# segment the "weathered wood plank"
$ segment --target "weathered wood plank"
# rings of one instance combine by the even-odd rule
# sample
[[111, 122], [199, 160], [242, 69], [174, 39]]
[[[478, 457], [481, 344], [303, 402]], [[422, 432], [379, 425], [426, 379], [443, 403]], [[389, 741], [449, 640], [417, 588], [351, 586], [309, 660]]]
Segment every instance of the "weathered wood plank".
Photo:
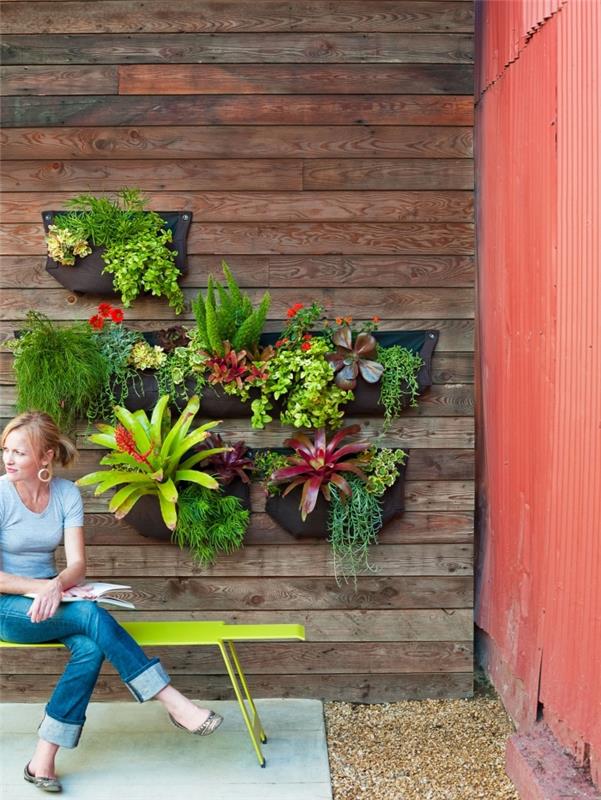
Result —
[[[359, 88], [364, 94], [473, 94], [473, 70], [471, 65], [454, 64], [444, 65], [432, 64], [412, 65], [360, 65], [356, 64], [314, 65], [310, 64], [226, 65], [185, 64], [181, 65], [123, 65], [118, 68], [120, 95], [269, 94], [357, 94]], [[91, 91], [90, 95], [105, 93], [100, 91]], [[63, 94], [59, 92], [36, 92], [50, 94]], [[20, 94], [12, 90], [10, 94]]]
[[66, 64], [209, 63], [409, 63], [468, 64], [473, 63], [473, 36], [468, 34], [372, 33], [304, 33], [286, 32], [267, 37], [263, 33], [191, 34], [138, 34], [131, 36], [120, 34], [99, 34], [94, 36], [58, 33], [53, 35], [5, 34], [1, 43], [2, 61], [5, 65]]
[[[379, 324], [379, 330], [426, 330], [435, 329], [440, 331], [440, 338], [437, 345], [435, 358], [440, 358], [445, 353], [460, 351], [464, 353], [463, 358], [473, 360], [473, 356], [466, 355], [474, 351], [474, 323], [472, 319], [455, 319], [451, 320], [441, 319], [397, 319], [382, 320]], [[134, 329], [144, 331], [160, 329], [165, 326], [165, 321], [153, 319], [130, 320], [126, 323]], [[13, 336], [15, 328], [19, 328], [19, 320], [0, 321], [0, 344]], [[10, 363], [2, 360], [4, 354], [0, 353], [0, 383], [5, 382], [12, 383], [14, 378], [9, 373]], [[265, 329], [269, 331], [281, 331], [282, 322], [274, 319], [267, 321]], [[361, 313], [354, 317], [358, 322], [365, 318]], [[85, 318], [75, 313], [70, 319]], [[452, 379], [448, 383], [466, 382], [460, 380]], [[55, 286], [54, 280], [50, 286]]]
[[[376, 315], [384, 319], [421, 319], [425, 316], [435, 319], [469, 319], [474, 317], [473, 290], [464, 288], [439, 288], [375, 289], [367, 295], [362, 289], [321, 289], [308, 287], [285, 289], [274, 288], [270, 292], [272, 301], [269, 313], [270, 318], [281, 320], [285, 318], [286, 311], [292, 303], [299, 302], [309, 305], [314, 301], [323, 305], [330, 316], [342, 313], [358, 318], [370, 318]], [[88, 318], [96, 312], [97, 299], [89, 296], [77, 296], [62, 289], [47, 290], [42, 298], [36, 289], [5, 289], [3, 293], [3, 302], [0, 314], [2, 319], [18, 321], [24, 319], [28, 311], [42, 303], [44, 312], [54, 320], [71, 320], [75, 318]], [[143, 319], [173, 320], [172, 311], [163, 300], [144, 297], [136, 300], [136, 304], [127, 311], [127, 320]], [[184, 294], [189, 302], [197, 294], [195, 290], [185, 289]], [[248, 292], [255, 301], [260, 300], [261, 293], [252, 290]], [[192, 319], [192, 313], [186, 310], [181, 317], [182, 321]], [[435, 381], [439, 383], [462, 382], [446, 379]]]
[[[283, 611], [353, 610], [366, 609], [470, 609], [472, 605], [473, 578], [468, 576], [358, 576], [356, 590], [353, 583], [337, 585], [333, 578], [289, 578], [255, 577], [221, 579], [205, 577], [183, 578], [166, 578], [158, 577], [142, 578], [121, 573], [118, 580], [133, 587], [136, 604], [144, 607], [144, 612], [177, 609], [182, 613], [182, 619], [199, 618], [206, 612], [213, 611], [227, 619], [233, 609], [273, 611], [279, 614]], [[106, 580], [115, 579], [109, 575]]]
[[[116, 95], [118, 91], [118, 68], [114, 66], [61, 66], [57, 67], [24, 65], [17, 67], [0, 67], [0, 95], [8, 96], [55, 95], [85, 95], [89, 94]], [[460, 73], [455, 80], [460, 86]]]
[[[328, 674], [347, 674], [363, 670], [369, 673], [465, 672], [471, 668], [472, 646], [470, 641], [338, 642], [310, 642], [294, 643], [241, 643], [236, 646], [246, 674], [294, 674], [306, 672]], [[170, 674], [224, 674], [226, 670], [217, 647], [146, 647], [149, 657], [158, 657]], [[33, 668], [41, 674], [61, 674], [68, 659], [68, 651], [53, 648], [26, 650], [16, 648], [3, 651], [3, 673], [17, 673]], [[102, 674], [112, 673], [112, 667], [104, 664]]]
[[175, 125], [163, 128], [157, 126], [8, 128], [0, 132], [4, 159], [81, 159], [180, 158], [231, 158], [234, 153], [237, 157], [268, 158], [378, 157], [399, 158], [470, 158], [472, 154], [472, 129], [468, 127], [400, 126], [394, 124], [386, 126], [305, 125], [301, 126], [181, 126]]
[[432, 1], [408, 0], [400, 4], [395, 0], [372, 0], [367, 4], [361, 0], [345, 0], [343, 8], [329, 0], [307, 0], [295, 6], [284, 0], [256, 0], [250, 5], [242, 0], [210, 4], [203, 0], [181, 0], [170, 6], [159, 0], [105, 0], [101, 3], [77, 2], [61, 2], [58, 14], [56, 0], [37, 1], [34, 7], [28, 2], [13, 2], [3, 11], [3, 26], [6, 34], [51, 34], [152, 33], [164, 35], [170, 33], [264, 32], [293, 31], [372, 31], [426, 33], [469, 32], [473, 29], [473, 11], [469, 5], [445, 0]]
[[231, 189], [262, 190], [298, 190], [302, 188], [302, 162], [289, 159], [232, 159], [218, 160], [203, 159], [197, 160], [121, 161], [114, 165], [101, 161], [42, 162], [38, 161], [8, 161], [3, 163], [0, 175], [5, 190], [34, 191], [38, 188], [49, 190], [56, 189], [83, 192], [93, 189], [116, 190], [128, 184], [135, 184], [136, 188], [158, 191], [168, 188], [213, 189], [222, 189], [225, 184]]
[[[475, 232], [473, 223], [424, 223], [420, 222], [402, 223], [326, 223], [322, 222], [282, 223], [208, 223], [192, 222], [186, 245], [191, 253], [221, 253], [224, 249], [233, 254], [328, 254], [332, 253], [361, 254], [367, 251], [377, 254], [473, 254], [475, 244]], [[14, 224], [0, 224], [0, 254], [41, 254], [45, 248], [45, 236], [43, 227], [32, 223]]]
[[[390, 702], [407, 699], [458, 698], [471, 696], [473, 692], [473, 675], [470, 671], [461, 673], [371, 674], [360, 673], [349, 675], [316, 674], [253, 676], [250, 686], [255, 697], [317, 697], [325, 699], [352, 702]], [[56, 677], [25, 673], [21, 674], [0, 676], [0, 701], [5, 702], [47, 702], [56, 682]], [[234, 698], [230, 680], [225, 676], [182, 675], [177, 677], [177, 688], [192, 697], [202, 697], [207, 701]], [[116, 675], [103, 675], [97, 683], [92, 700], [98, 702], [131, 701], [131, 693]]]
[[[472, 222], [474, 218], [473, 199], [472, 193], [467, 191], [352, 191], [298, 192], [220, 191], [179, 193], [171, 191], [146, 195], [147, 207], [156, 210], [184, 209], [191, 211], [197, 223], [226, 222], [387, 222]], [[39, 223], [42, 211], [50, 209], [59, 210], [65, 208], [65, 203], [74, 194], [62, 192], [4, 192], [0, 197], [0, 214], [4, 224]], [[99, 196], [111, 193], [98, 192]]]
[[473, 121], [473, 97], [457, 95], [362, 95], [344, 95], [283, 95], [272, 97], [267, 95], [171, 96], [53, 96], [7, 97], [2, 104], [0, 120], [3, 127], [62, 125], [96, 126], [101, 125], [179, 125], [184, 118], [191, 125], [261, 124], [266, 125], [366, 124], [371, 125], [471, 125]]
[[323, 159], [319, 161], [303, 161], [303, 190], [310, 190], [422, 190], [473, 190], [473, 163], [467, 160], [439, 159], [435, 160], [415, 159], [396, 160], [388, 159], [369, 159], [361, 160]]
[[[326, 542], [312, 542], [295, 545], [250, 546], [230, 555], [222, 557], [210, 568], [200, 568], [189, 555], [168, 543], [137, 547], [97, 546], [89, 548], [87, 555], [87, 577], [92, 578], [109, 574], [117, 575], [179, 577], [206, 575], [211, 576], [251, 577], [258, 575], [276, 577], [330, 577], [335, 574], [330, 547]], [[472, 544], [425, 544], [381, 545], [372, 549], [371, 560], [379, 575], [472, 575]]]
[[[436, 481], [430, 482], [408, 481], [405, 488], [405, 507], [408, 512], [460, 511], [473, 509], [474, 497], [474, 481]], [[84, 509], [86, 513], [101, 512], [106, 512], [112, 492], [100, 497], [94, 496], [93, 489], [85, 487], [82, 491]], [[253, 486], [251, 491], [252, 497], [251, 505], [253, 510], [262, 512], [265, 507], [265, 496], [263, 490], [258, 486]]]
[[[379, 536], [379, 541], [384, 544], [433, 543], [461, 543], [473, 541], [474, 520], [472, 511], [459, 512], [406, 512], [398, 519], [387, 525]], [[110, 513], [93, 513], [85, 516], [86, 545], [117, 545], [152, 546], [153, 540], [141, 536], [124, 521], [118, 521]], [[266, 514], [254, 511], [244, 541], [245, 545], [272, 544], [294, 544], [294, 538]]]
[[[419, 405], [415, 408], [409, 408], [403, 412], [404, 416], [415, 417], [444, 417], [473, 416], [474, 411], [473, 388], [469, 385], [435, 385], [420, 400]], [[0, 416], [11, 416], [14, 412], [16, 400], [16, 386], [2, 386], [0, 393]]]
[[[467, 641], [472, 639], [474, 627], [472, 609], [450, 609], [439, 608], [411, 610], [353, 610], [319, 611], [294, 609], [294, 623], [305, 625], [308, 642], [412, 642]], [[229, 624], [263, 624], [282, 623], [282, 610], [254, 610], [208, 611], [204, 609], [193, 610], [180, 615], [180, 610], [168, 610], [148, 611], [136, 595], [131, 596], [137, 606], [136, 621], [175, 620], [225, 621]], [[12, 658], [9, 668], [20, 672], [26, 665], [26, 652], [22, 651], [20, 657]], [[113, 615], [122, 621], [131, 621], [131, 612], [121, 612], [111, 607]]]

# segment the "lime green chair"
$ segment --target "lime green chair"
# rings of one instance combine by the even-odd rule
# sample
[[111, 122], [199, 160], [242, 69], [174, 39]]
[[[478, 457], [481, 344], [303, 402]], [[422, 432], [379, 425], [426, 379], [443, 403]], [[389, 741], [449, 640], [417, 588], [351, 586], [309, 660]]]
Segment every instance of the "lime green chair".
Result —
[[[141, 646], [218, 646], [261, 768], [266, 766], [266, 762], [261, 749], [261, 743], [268, 741], [258, 713], [236, 650], [235, 643], [249, 641], [305, 640], [304, 626], [296, 624], [259, 624], [255, 625], [229, 624], [222, 622], [182, 621], [123, 622], [124, 627]], [[63, 647], [62, 643], [22, 644], [0, 641], [0, 647], [20, 648], [43, 647]]]

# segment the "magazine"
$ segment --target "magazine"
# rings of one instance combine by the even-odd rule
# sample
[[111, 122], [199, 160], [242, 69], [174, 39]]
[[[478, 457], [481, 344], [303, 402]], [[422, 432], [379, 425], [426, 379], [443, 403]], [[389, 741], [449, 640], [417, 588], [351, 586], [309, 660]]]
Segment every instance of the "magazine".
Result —
[[[113, 605], [117, 607], [129, 609], [135, 609], [135, 605], [131, 602], [114, 595], [114, 593], [120, 594], [133, 591], [131, 586], [98, 582], [92, 582], [74, 586], [63, 592], [62, 602], [72, 602], [84, 600], [90, 600], [101, 603]], [[24, 596], [33, 598], [37, 595], [30, 593]]]

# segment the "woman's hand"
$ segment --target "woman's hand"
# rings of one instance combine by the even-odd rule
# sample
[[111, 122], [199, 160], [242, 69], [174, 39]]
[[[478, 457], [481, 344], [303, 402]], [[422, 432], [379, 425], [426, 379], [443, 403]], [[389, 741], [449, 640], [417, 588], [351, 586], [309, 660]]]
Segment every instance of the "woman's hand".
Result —
[[48, 581], [46, 586], [35, 597], [27, 613], [30, 617], [33, 624], [50, 618], [55, 614], [61, 602], [63, 591], [60, 579], [55, 578]]

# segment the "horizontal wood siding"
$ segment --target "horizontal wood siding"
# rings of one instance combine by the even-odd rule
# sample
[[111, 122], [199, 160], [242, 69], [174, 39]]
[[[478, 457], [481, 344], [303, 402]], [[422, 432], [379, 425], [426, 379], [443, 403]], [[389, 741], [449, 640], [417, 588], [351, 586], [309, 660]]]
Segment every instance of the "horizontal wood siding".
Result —
[[[474, 507], [473, 358], [474, 260], [472, 133], [472, 3], [459, 0], [350, 0], [342, 6], [329, 0], [208, 3], [204, 0], [186, 0], [168, 7], [157, 0], [3, 2], [0, 269], [0, 340], [10, 337], [32, 307], [59, 321], [88, 318], [98, 299], [66, 292], [46, 274], [41, 210], [61, 208], [68, 197], [83, 191], [106, 193], [126, 185], [143, 187], [154, 210], [189, 209], [195, 215], [188, 239], [189, 271], [182, 285], [188, 302], [224, 257], [255, 300], [268, 287], [273, 297], [267, 328], [278, 331], [291, 303], [319, 301], [332, 316], [382, 317], [381, 330], [436, 328], [441, 335], [433, 360], [434, 384], [417, 409], [408, 409], [378, 441], [410, 449], [405, 515], [385, 528], [371, 556], [377, 570], [337, 586], [328, 543], [295, 540], [264, 513], [264, 496], [253, 490], [253, 514], [244, 549], [203, 570], [173, 545], [143, 538], [107, 513], [106, 500], [84, 492], [90, 577], [131, 583], [141, 619], [222, 619], [236, 623], [294, 621], [307, 625], [306, 644], [244, 645], [240, 652], [258, 696], [305, 696], [364, 701], [467, 696], [472, 690], [472, 558]], [[3, 652], [0, 689], [3, 700], [44, 701], [66, 660], [63, 652]], [[210, 649], [155, 649], [182, 688], [206, 699], [231, 696], [224, 670]], [[263, 431], [252, 430], [247, 419], [223, 423], [224, 434], [258, 446], [279, 446], [291, 430], [276, 424]], [[129, 324], [144, 331], [174, 320], [166, 303], [143, 297], [125, 314]], [[0, 416], [5, 422], [14, 411], [15, 391], [10, 353], [0, 352]], [[72, 479], [96, 467], [101, 451], [87, 443], [83, 425], [76, 436], [82, 451], [78, 465], [61, 473]], [[94, 699], [110, 700], [129, 696], [110, 665], [101, 674]], [[382, 435], [382, 419], [357, 419], [371, 436]]]

